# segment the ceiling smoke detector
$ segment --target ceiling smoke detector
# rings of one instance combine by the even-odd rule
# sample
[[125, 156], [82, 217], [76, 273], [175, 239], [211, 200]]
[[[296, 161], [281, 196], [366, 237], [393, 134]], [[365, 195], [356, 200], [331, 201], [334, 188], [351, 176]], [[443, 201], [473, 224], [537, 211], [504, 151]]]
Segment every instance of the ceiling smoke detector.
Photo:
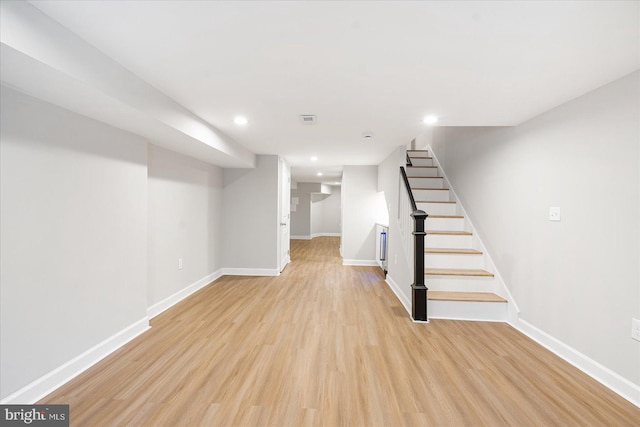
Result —
[[300, 120], [301, 120], [303, 124], [310, 125], [316, 124], [317, 122], [317, 116], [313, 115], [300, 115]]
[[362, 136], [365, 140], [369, 140], [373, 139], [373, 133], [371, 132], [364, 132], [362, 135]]

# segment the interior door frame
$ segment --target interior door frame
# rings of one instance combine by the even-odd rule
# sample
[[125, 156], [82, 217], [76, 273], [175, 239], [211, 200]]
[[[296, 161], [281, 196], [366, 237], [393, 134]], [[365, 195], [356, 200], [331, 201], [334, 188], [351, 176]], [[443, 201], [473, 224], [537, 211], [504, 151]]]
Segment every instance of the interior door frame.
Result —
[[278, 236], [277, 241], [278, 261], [279, 271], [282, 272], [290, 261], [290, 208], [291, 186], [291, 179], [290, 168], [284, 159], [279, 157], [278, 168]]

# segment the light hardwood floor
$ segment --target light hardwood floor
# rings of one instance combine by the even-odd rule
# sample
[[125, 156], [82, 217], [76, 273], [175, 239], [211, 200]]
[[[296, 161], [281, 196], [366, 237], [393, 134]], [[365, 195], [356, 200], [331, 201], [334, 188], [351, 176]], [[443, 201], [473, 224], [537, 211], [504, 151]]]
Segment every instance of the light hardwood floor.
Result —
[[429, 324], [414, 324], [384, 281], [380, 269], [371, 267], [343, 267], [338, 252], [339, 238], [324, 237], [306, 241], [292, 241], [292, 262], [279, 278], [223, 277], [152, 320], [153, 328], [50, 395], [40, 403], [69, 403], [72, 426], [404, 426], [640, 426], [640, 410], [505, 324], [432, 320]]

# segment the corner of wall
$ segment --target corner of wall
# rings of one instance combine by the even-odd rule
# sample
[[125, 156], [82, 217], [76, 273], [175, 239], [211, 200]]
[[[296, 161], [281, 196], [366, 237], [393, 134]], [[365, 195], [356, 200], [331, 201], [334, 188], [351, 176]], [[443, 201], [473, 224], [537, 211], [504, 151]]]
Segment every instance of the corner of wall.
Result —
[[135, 338], [150, 329], [149, 322], [149, 317], [143, 318], [65, 363], [15, 392], [2, 399], [1, 404], [33, 404], [83, 372]]

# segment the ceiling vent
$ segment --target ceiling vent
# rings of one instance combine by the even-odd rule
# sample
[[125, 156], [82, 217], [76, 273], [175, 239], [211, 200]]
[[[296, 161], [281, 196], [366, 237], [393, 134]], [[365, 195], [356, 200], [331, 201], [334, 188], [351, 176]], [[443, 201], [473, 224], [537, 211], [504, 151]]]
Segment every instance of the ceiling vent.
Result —
[[314, 115], [300, 115], [300, 119], [302, 123], [308, 125], [312, 125], [317, 123], [317, 117]]

